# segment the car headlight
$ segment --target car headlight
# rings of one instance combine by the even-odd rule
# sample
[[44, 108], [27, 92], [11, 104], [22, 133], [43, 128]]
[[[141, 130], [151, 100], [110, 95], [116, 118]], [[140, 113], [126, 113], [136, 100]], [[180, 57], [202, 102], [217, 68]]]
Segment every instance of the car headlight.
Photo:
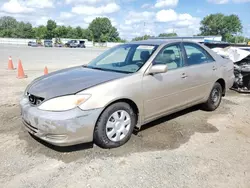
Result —
[[72, 109], [87, 101], [90, 97], [90, 95], [67, 95], [69, 96], [64, 96], [51, 99], [43, 103], [38, 107], [40, 110], [51, 111], [64, 111]]

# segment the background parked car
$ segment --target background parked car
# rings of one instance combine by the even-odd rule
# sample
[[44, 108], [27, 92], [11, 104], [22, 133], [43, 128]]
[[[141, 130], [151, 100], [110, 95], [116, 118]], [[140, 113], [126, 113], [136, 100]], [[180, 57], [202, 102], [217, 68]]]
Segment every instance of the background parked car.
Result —
[[72, 42], [70, 45], [71, 48], [85, 48], [85, 41], [75, 41], [77, 42]]
[[28, 44], [28, 46], [31, 46], [32, 42], [33, 41], [29, 41]]
[[44, 40], [44, 46], [47, 47], [53, 47], [53, 43], [52, 40]]
[[86, 48], [85, 43], [85, 41], [83, 40], [72, 40], [68, 41], [65, 45], [66, 47], [75, 48]]
[[85, 43], [85, 41], [79, 41], [79, 43], [78, 47], [81, 48], [86, 48]]
[[71, 43], [76, 43], [76, 40], [72, 40], [68, 41], [66, 44], [65, 42], [65, 47], [70, 47]]
[[78, 46], [78, 42], [77, 41], [75, 42], [71, 42], [69, 47], [72, 48], [77, 48]]
[[38, 47], [39, 45], [35, 42], [30, 42], [30, 46], [33, 47]]

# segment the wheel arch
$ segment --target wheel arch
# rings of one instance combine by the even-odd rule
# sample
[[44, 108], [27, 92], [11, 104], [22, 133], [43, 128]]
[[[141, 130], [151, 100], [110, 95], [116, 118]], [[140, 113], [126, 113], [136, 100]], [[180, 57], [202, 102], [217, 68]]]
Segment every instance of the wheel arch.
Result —
[[220, 84], [222, 88], [222, 95], [225, 96], [226, 92], [226, 83], [224, 79], [222, 78], [221, 78], [216, 81], [216, 82]]
[[[132, 100], [128, 98], [120, 98], [122, 99], [117, 99], [113, 101], [112, 101], [105, 106], [102, 111], [98, 117], [96, 122], [97, 123], [98, 120], [105, 110], [110, 106], [116, 103], [120, 102], [124, 102], [130, 105], [134, 112], [135, 112], [137, 120], [136, 118], [136, 121], [138, 125], [139, 118], [139, 114], [140, 112], [137, 104]], [[95, 123], [95, 127], [96, 125]]]

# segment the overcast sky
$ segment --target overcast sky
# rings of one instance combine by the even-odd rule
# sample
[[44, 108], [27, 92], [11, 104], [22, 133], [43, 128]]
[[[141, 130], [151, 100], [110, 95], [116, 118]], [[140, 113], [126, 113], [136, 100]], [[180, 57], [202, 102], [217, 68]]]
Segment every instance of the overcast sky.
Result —
[[17, 20], [28, 21], [37, 26], [37, 25], [46, 24], [47, 19], [53, 19], [60, 25], [80, 26], [86, 28], [91, 21], [96, 17], [104, 16], [110, 18], [114, 26], [117, 27], [122, 38], [130, 39], [144, 34], [155, 35], [165, 32], [175, 32], [182, 36], [190, 36], [199, 32], [199, 24], [202, 18], [211, 13], [237, 14], [240, 18], [244, 27], [244, 34], [250, 37], [250, 0], [0, 0], [0, 16], [4, 16], [7, 15], [15, 17]]

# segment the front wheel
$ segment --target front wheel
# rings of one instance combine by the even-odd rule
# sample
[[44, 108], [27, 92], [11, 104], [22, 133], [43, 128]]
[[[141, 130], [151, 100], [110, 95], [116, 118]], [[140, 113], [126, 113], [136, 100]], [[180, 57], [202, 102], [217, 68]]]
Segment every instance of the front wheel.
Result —
[[122, 102], [118, 102], [111, 105], [106, 109], [104, 111], [99, 118], [96, 125], [94, 132], [94, 140], [95, 144], [103, 148], [115, 148], [124, 145], [130, 138], [132, 134], [134, 128], [136, 124], [136, 115], [130, 105], [126, 103]]
[[219, 106], [221, 102], [222, 96], [222, 87], [217, 81], [214, 85], [212, 90], [206, 103], [203, 104], [202, 108], [207, 111], [212, 111], [216, 110]]

